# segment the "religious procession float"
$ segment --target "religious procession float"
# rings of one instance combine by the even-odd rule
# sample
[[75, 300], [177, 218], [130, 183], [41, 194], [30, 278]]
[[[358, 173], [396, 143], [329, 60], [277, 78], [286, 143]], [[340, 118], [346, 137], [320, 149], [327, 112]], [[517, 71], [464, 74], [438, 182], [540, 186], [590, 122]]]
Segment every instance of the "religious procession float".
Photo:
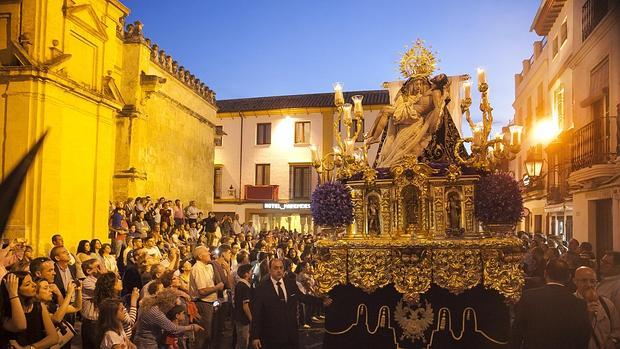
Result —
[[[514, 234], [515, 225], [521, 217], [523, 205], [518, 184], [510, 175], [498, 170], [520, 150], [521, 128], [516, 126], [490, 140], [493, 119], [485, 73], [479, 69], [477, 83], [482, 121], [474, 124], [469, 110], [472, 103], [470, 78], [466, 75], [454, 77], [433, 74], [436, 68], [436, 55], [419, 40], [402, 57], [399, 68], [406, 79], [390, 107], [381, 111], [361, 145], [355, 145], [362, 129], [352, 126], [363, 122], [362, 96], [352, 96], [352, 103], [346, 103], [341, 84], [335, 84], [335, 102], [338, 112], [334, 125], [337, 146], [328, 153], [312, 148], [314, 166], [321, 181], [312, 196], [313, 220], [330, 236], [318, 243], [317, 285], [321, 293], [330, 295], [334, 302], [326, 311], [324, 348], [499, 348], [507, 346], [510, 326], [509, 306], [519, 299], [524, 282], [524, 274], [521, 267], [522, 243]], [[472, 137], [465, 138], [460, 135], [447, 106], [459, 99], [461, 112], [471, 129]], [[371, 165], [368, 153], [370, 146], [378, 142], [378, 152]], [[450, 88], [454, 83], [462, 87], [462, 91]], [[450, 95], [455, 90], [461, 95]]]

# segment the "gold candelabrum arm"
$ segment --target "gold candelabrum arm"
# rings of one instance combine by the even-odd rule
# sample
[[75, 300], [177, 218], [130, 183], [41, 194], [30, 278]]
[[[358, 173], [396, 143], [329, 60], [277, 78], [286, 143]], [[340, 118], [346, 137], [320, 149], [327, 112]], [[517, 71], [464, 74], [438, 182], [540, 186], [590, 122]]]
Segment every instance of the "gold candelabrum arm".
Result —
[[[507, 142], [503, 137], [489, 140], [489, 136], [492, 130], [493, 120], [493, 109], [490, 103], [488, 93], [489, 88], [487, 82], [483, 82], [478, 85], [478, 89], [481, 94], [481, 98], [479, 108], [482, 114], [482, 120], [481, 125], [474, 123], [471, 116], [470, 109], [472, 102], [469, 96], [465, 98], [461, 101], [461, 111], [472, 131], [473, 136], [461, 139], [457, 141], [454, 151], [454, 156], [460, 164], [486, 170], [491, 170], [496, 169], [498, 164], [503, 160], [513, 160], [520, 149], [520, 143]], [[465, 142], [471, 144], [471, 155], [466, 159], [461, 156], [461, 150]]]
[[472, 102], [471, 98], [467, 97], [468, 98], [464, 98], [461, 102], [461, 111], [465, 116], [466, 120], [468, 123], [471, 129], [474, 129], [476, 126], [471, 117], [470, 108]]
[[[313, 154], [313, 166], [319, 175], [320, 182], [331, 181], [338, 179], [352, 176], [359, 172], [366, 172], [370, 167], [368, 163], [368, 145], [365, 141], [361, 146], [354, 145], [362, 132], [363, 112], [361, 105], [361, 96], [354, 96], [353, 98], [356, 105], [351, 118], [352, 104], [344, 104], [344, 99], [341, 91], [337, 91], [335, 96], [336, 116], [333, 123], [333, 127], [335, 135], [335, 143], [334, 151], [326, 154], [320, 157], [316, 154], [316, 147], [314, 147]], [[356, 119], [356, 127], [352, 131], [353, 119]], [[340, 126], [345, 126], [344, 137]]]

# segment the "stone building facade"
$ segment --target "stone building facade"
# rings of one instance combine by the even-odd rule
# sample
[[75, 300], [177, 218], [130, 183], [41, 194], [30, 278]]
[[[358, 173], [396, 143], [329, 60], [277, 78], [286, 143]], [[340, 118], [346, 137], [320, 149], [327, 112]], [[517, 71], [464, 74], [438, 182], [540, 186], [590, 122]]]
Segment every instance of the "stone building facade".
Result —
[[25, 236], [39, 253], [49, 248], [51, 235], [61, 232], [68, 247], [74, 248], [79, 240], [94, 238], [107, 239], [108, 210], [110, 201], [145, 195], [194, 200], [206, 210], [212, 206], [214, 139], [216, 114], [215, 95], [208, 87], [143, 35], [141, 22], [125, 25], [124, 21], [130, 10], [117, 0], [22, 0], [0, 2], [0, 109], [1, 165], [3, 177], [42, 133], [49, 129], [50, 133], [25, 183], [8, 227], [9, 236]]
[[[524, 126], [524, 140], [521, 154], [510, 164], [510, 168], [523, 183], [528, 215], [518, 228], [528, 231], [561, 236], [565, 239], [575, 238], [593, 243], [598, 254], [606, 250], [620, 250], [620, 163], [619, 159], [620, 139], [618, 113], [620, 109], [620, 10], [620, 2], [613, 0], [542, 0], [531, 27], [542, 38], [534, 43], [532, 57], [524, 60], [522, 71], [515, 75], [515, 123]], [[527, 178], [524, 163], [528, 156], [541, 157], [545, 160], [540, 178], [534, 180]], [[552, 137], [542, 142], [536, 131], [547, 134], [550, 128], [556, 129]]]

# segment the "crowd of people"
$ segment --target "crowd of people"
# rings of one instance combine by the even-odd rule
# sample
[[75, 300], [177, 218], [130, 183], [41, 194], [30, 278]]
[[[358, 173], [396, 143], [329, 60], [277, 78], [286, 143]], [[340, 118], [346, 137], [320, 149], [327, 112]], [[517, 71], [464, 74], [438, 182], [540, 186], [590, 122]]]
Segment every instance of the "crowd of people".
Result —
[[331, 298], [318, 298], [313, 273], [316, 236], [282, 228], [259, 232], [251, 222], [240, 224], [238, 215], [217, 217], [212, 213], [204, 215], [192, 200], [186, 208], [180, 200], [170, 201], [163, 198], [153, 202], [148, 196], [110, 204], [109, 235], [107, 239], [81, 240], [75, 251], [67, 250], [62, 234], [52, 236], [53, 246], [47, 256], [36, 256], [24, 240], [13, 240], [0, 250], [0, 317], [1, 323], [0, 348], [70, 348], [79, 332], [82, 348], [122, 349], [141, 348], [201, 349], [206, 348], [298, 348], [298, 329], [324, 322], [324, 307], [331, 303]]
[[[34, 256], [32, 247], [20, 239], [7, 242], [0, 250], [0, 348], [70, 348], [79, 333], [82, 348], [128, 349], [136, 348], [169, 349], [233, 348], [299, 348], [298, 330], [324, 321], [324, 309], [331, 304], [331, 298], [319, 298], [314, 278], [315, 244], [320, 235], [301, 233], [283, 228], [260, 232], [251, 222], [240, 223], [237, 215], [216, 216], [212, 213], [204, 215], [192, 201], [185, 208], [180, 200], [170, 201], [163, 198], [153, 202], [148, 196], [110, 204], [109, 236], [103, 242], [98, 239], [80, 241], [75, 251], [67, 250], [62, 234], [52, 236], [52, 248], [46, 256]], [[515, 307], [510, 342], [513, 348], [573, 348], [610, 349], [620, 347], [620, 252], [608, 252], [596, 257], [590, 243], [572, 239], [568, 243], [540, 234], [519, 233], [526, 251], [523, 262], [526, 279], [523, 295]]]
[[571, 239], [566, 243], [556, 236], [546, 236], [542, 234], [519, 233], [526, 250], [524, 258], [524, 268], [526, 279], [523, 295], [515, 307], [511, 338], [512, 348], [564, 348], [613, 349], [620, 348], [620, 252], [608, 251], [596, 257], [591, 243]]

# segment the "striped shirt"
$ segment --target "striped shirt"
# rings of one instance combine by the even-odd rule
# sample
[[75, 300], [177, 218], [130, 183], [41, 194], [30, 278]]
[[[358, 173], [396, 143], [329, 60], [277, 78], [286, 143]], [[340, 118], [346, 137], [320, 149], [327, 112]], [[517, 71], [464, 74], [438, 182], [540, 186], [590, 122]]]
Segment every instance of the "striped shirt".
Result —
[[192, 329], [192, 325], [184, 326], [176, 325], [166, 317], [164, 313], [156, 306], [152, 306], [145, 310], [141, 308], [136, 327], [134, 341], [138, 348], [145, 347], [149, 347], [153, 344], [162, 343], [165, 338], [161, 337], [163, 332], [170, 336], [181, 336], [185, 331], [189, 331]]
[[81, 313], [82, 317], [89, 320], [96, 321], [98, 318], [98, 312], [95, 305], [94, 301], [95, 287], [97, 279], [94, 276], [90, 275], [83, 280], [82, 287], [83, 299]]
[[[83, 299], [81, 313], [83, 318], [94, 321], [98, 319], [99, 315], [98, 310], [94, 301], [95, 284], [97, 279], [94, 276], [90, 275], [82, 282], [83, 292]], [[128, 312], [124, 307], [124, 318], [122, 322], [123, 328], [125, 333], [128, 338], [131, 338], [137, 315], [137, 309], [135, 306], [131, 306]]]

